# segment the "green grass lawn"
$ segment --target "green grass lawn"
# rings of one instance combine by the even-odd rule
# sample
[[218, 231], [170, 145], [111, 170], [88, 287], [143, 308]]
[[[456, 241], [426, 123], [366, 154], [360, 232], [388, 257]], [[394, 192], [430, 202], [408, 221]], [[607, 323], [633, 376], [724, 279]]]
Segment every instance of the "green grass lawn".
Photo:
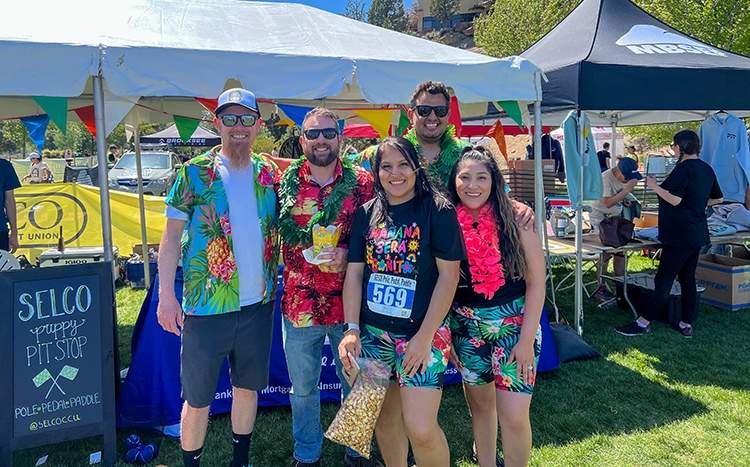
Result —
[[[653, 335], [627, 338], [616, 333], [612, 327], [632, 321], [632, 312], [617, 308], [605, 311], [585, 302], [585, 340], [602, 354], [600, 359], [568, 363], [555, 370], [540, 374], [531, 407], [531, 420], [534, 437], [530, 466], [725, 466], [730, 467], [750, 465], [750, 313], [747, 309], [733, 312], [702, 304], [693, 339], [685, 339], [662, 322], [653, 324]], [[288, 407], [260, 408], [251, 451], [255, 467], [287, 466], [292, 455], [291, 412]], [[439, 418], [451, 448], [451, 465], [466, 467], [475, 465], [468, 461], [472, 440], [469, 415], [460, 385], [445, 388]], [[88, 454], [101, 449], [101, 439], [88, 439], [20, 451], [15, 454], [16, 466], [34, 466], [38, 458], [46, 454], [51, 455], [44, 467], [88, 465]], [[117, 291], [120, 359], [123, 368], [130, 364], [130, 336], [145, 292], [122, 287]], [[231, 461], [231, 427], [228, 414], [211, 417], [202, 465], [224, 467]], [[162, 464], [173, 467], [182, 465], [178, 439], [164, 438], [159, 456], [150, 466]], [[326, 440], [323, 446], [323, 466], [343, 466], [344, 448]], [[573, 308], [572, 289], [557, 297], [562, 309], [572, 320]], [[322, 415], [324, 428], [331, 422], [337, 410], [337, 404], [324, 404]], [[631, 271], [649, 270], [652, 262], [638, 257], [631, 264]], [[120, 441], [118, 466], [125, 466], [124, 447]], [[563, 268], [556, 268], [558, 281], [563, 275]], [[128, 434], [118, 431], [121, 439]]]

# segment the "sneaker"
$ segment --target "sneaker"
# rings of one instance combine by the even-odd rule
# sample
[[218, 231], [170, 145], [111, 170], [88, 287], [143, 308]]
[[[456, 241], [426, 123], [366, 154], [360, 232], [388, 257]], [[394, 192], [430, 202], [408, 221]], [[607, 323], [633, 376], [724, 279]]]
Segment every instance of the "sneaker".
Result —
[[629, 324], [615, 328], [617, 332], [625, 336], [634, 336], [644, 334], [650, 334], [652, 333], [651, 329], [649, 325], [644, 328], [639, 325], [635, 320]]
[[[500, 452], [496, 452], [496, 467], [505, 467], [504, 460], [501, 455]], [[478, 460], [476, 450], [476, 446], [474, 445], [472, 449], [472, 453], [471, 454], [470, 459], [473, 463], [478, 464]]]
[[346, 467], [384, 467], [382, 463], [373, 455], [368, 459], [364, 457], [354, 457], [346, 453], [344, 458]]
[[598, 308], [604, 310], [612, 309], [618, 305], [618, 297], [614, 297], [611, 299], [603, 302], [598, 305]]
[[677, 330], [686, 338], [692, 338], [693, 336], [693, 330], [692, 326], [689, 326], [685, 328], [681, 328], [678, 324], [678, 328]]
[[293, 459], [290, 465], [290, 467], [321, 467], [321, 463], [320, 459], [317, 460], [311, 463], [308, 463], [302, 462], [296, 459]]
[[410, 467], [417, 467], [417, 466], [413, 453], [410, 451], [407, 457], [407, 466]]
[[605, 302], [611, 300], [616, 297], [613, 294], [607, 290], [606, 285], [602, 284], [597, 290], [594, 294], [594, 298], [595, 298], [600, 301]]

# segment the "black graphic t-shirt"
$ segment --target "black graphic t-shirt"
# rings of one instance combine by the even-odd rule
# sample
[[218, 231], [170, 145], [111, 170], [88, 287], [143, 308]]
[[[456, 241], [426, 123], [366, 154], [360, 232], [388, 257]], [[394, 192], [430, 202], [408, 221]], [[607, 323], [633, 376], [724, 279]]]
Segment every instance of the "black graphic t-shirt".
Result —
[[384, 330], [412, 337], [418, 332], [428, 308], [438, 277], [436, 258], [448, 261], [458, 261], [468, 258], [455, 209], [449, 204], [440, 206], [430, 199], [421, 209], [417, 209], [417, 201], [413, 199], [399, 205], [391, 206], [392, 224], [381, 224], [370, 228], [370, 221], [375, 200], [371, 200], [358, 209], [354, 218], [349, 248], [349, 262], [364, 263], [362, 306], [360, 325], [368, 324]]

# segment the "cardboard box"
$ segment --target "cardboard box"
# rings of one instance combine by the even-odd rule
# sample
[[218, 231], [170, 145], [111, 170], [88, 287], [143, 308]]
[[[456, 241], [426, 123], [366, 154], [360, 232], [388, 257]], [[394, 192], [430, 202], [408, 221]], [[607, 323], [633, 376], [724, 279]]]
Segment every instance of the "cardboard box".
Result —
[[735, 258], [712, 254], [700, 255], [696, 273], [696, 283], [706, 289], [701, 297], [701, 301], [707, 303], [732, 310], [738, 309], [750, 306], [750, 260]]
[[647, 214], [643, 213], [640, 218], [634, 218], [633, 222], [636, 228], [640, 228], [643, 229], [652, 227], [658, 225], [658, 214], [654, 215], [655, 214]]
[[[142, 244], [137, 244], [133, 246], [133, 253], [137, 254], [142, 257], [143, 257], [143, 251]], [[158, 243], [149, 243], [148, 245], [148, 249], [154, 249], [158, 253], [159, 249], [160, 244]]]

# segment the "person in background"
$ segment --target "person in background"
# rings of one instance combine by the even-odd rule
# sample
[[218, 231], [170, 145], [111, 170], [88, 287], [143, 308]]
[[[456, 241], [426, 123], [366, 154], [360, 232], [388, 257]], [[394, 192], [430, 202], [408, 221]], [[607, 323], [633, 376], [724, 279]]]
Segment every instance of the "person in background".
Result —
[[602, 150], [597, 152], [597, 157], [598, 155], [601, 171], [603, 172], [607, 171], [609, 167], [609, 163], [608, 160], [611, 159], [611, 155], [609, 151], [610, 146], [610, 142], [604, 142]]
[[676, 330], [688, 339], [693, 336], [692, 324], [697, 316], [698, 305], [695, 275], [700, 249], [703, 245], [710, 243], [705, 207], [723, 202], [723, 195], [714, 172], [710, 165], [698, 158], [700, 151], [700, 141], [698, 135], [689, 129], [676, 133], [671, 147], [678, 158], [676, 166], [659, 187], [654, 176], [647, 176], [647, 184], [659, 197], [659, 240], [662, 244], [660, 262], [654, 282], [654, 291], [643, 313], [633, 322], [615, 329], [624, 336], [633, 336], [652, 333], [650, 323], [660, 314], [668, 301], [673, 282], [677, 276], [681, 287], [681, 320]]
[[119, 148], [115, 145], [113, 144], [109, 146], [109, 151], [107, 155], [108, 164], [109, 163], [113, 164], [117, 162], [121, 156], [119, 153]]
[[274, 146], [272, 151], [271, 154], [272, 157], [277, 158], [279, 155], [278, 150], [278, 146]]
[[638, 156], [636, 153], [636, 149], [634, 145], [631, 145], [627, 146], [627, 151], [625, 155], [627, 157], [633, 158], [634, 159], [638, 162]]
[[18, 249], [19, 245], [17, 228], [16, 205], [14, 190], [21, 187], [21, 184], [11, 162], [0, 157], [0, 250], [4, 250], [13, 253]]
[[[638, 164], [632, 159], [628, 157], [619, 158], [616, 166], [602, 173], [603, 191], [603, 199], [591, 202], [592, 211], [590, 217], [594, 233], [598, 233], [600, 223], [607, 217], [618, 217], [622, 215], [623, 206], [629, 206], [633, 201], [627, 197], [632, 193], [642, 176], [638, 171]], [[602, 253], [600, 266], [597, 270], [597, 278], [600, 282], [600, 286], [594, 295], [599, 300], [608, 304], [602, 308], [609, 308], [617, 303], [612, 301], [615, 297], [607, 289], [607, 284], [599, 279], [602, 272], [606, 273], [612, 253]], [[624, 275], [625, 259], [623, 253], [614, 253], [614, 275], [620, 276]]]
[[42, 162], [42, 156], [34, 151], [27, 157], [31, 162], [30, 170], [28, 174], [22, 178], [22, 181], [31, 178], [30, 184], [53, 183], [53, 176], [48, 166], [45, 162]]
[[455, 204], [469, 258], [461, 262], [460, 279], [451, 310], [452, 360], [462, 374], [466, 399], [471, 409], [477, 461], [481, 467], [496, 466], [497, 425], [499, 421], [502, 436], [505, 465], [513, 467], [527, 466], [532, 444], [529, 410], [541, 345], [540, 319], [545, 298], [545, 261], [540, 235], [533, 231], [520, 229], [513, 219], [513, 207], [505, 189], [506, 185], [497, 162], [484, 147], [470, 147], [465, 149], [454, 168], [448, 189], [452, 200]]
[[[260, 115], [253, 93], [235, 87], [219, 95], [214, 122], [221, 135], [222, 144], [184, 164], [172, 189], [165, 201], [167, 222], [160, 244], [158, 321], [165, 331], [181, 336], [181, 374], [183, 406], [180, 441], [184, 467], [199, 467], [205, 440], [210, 405], [215, 396], [217, 383], [224, 361], [228, 356], [233, 396], [231, 416], [233, 448], [232, 467], [249, 467], [249, 449], [257, 411], [257, 392], [267, 387], [278, 270], [279, 244], [277, 229], [277, 203], [273, 183], [276, 167], [251, 150], [261, 126]], [[175, 296], [175, 273], [181, 255], [184, 280], [182, 305]]]
[[[447, 315], [458, 283], [460, 262], [467, 258], [455, 209], [445, 198], [433, 189], [412, 143], [402, 137], [388, 137], [381, 143], [373, 158], [374, 198], [358, 209], [354, 218], [349, 248], [349, 264], [344, 286], [344, 314], [350, 329], [338, 347], [339, 357], [347, 368], [353, 367], [348, 355], [378, 359], [391, 365], [392, 377], [376, 425], [375, 432], [385, 464], [389, 466], [406, 466], [410, 443], [418, 466], [448, 467], [450, 460], [448, 443], [437, 419], [450, 350], [450, 333]], [[353, 324], [361, 329], [351, 329]]]

